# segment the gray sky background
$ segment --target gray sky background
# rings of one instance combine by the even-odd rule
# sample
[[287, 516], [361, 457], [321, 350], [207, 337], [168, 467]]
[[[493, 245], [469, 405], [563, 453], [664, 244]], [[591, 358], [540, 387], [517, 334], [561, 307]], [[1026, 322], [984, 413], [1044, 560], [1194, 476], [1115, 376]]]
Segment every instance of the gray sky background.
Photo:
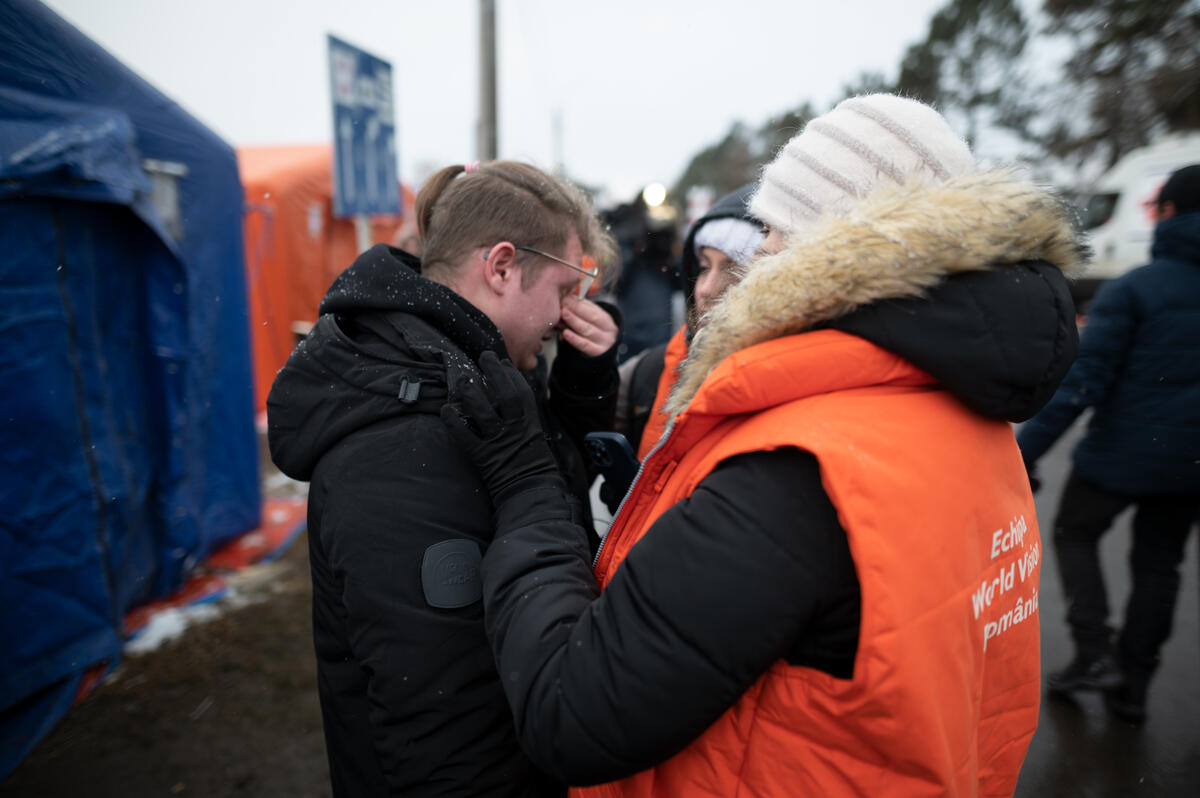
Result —
[[[569, 176], [588, 184], [606, 187], [612, 200], [627, 200], [648, 182], [673, 183], [694, 153], [719, 139], [735, 119], [755, 126], [809, 98], [823, 111], [862, 71], [880, 71], [893, 78], [905, 48], [923, 38], [931, 15], [945, 0], [751, 0], [711, 2], [704, 0], [497, 0], [499, 155], [553, 167], [555, 156], [553, 130], [556, 110], [562, 112], [563, 158]], [[234, 145], [311, 143], [331, 140], [326, 35], [330, 33], [392, 63], [401, 178], [411, 185], [439, 166], [475, 159], [478, 73], [478, 2], [463, 0], [43, 0], [51, 7]]]

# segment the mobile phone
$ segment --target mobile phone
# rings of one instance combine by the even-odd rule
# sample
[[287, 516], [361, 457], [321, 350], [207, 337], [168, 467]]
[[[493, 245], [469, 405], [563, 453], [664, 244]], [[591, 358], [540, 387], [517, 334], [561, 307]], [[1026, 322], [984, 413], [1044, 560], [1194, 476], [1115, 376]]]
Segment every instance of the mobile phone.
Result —
[[639, 466], [639, 462], [632, 447], [623, 434], [612, 432], [593, 432], [586, 435], [584, 441], [588, 458], [594, 470], [605, 478], [600, 490], [600, 497], [611, 512], [615, 512], [637, 474]]

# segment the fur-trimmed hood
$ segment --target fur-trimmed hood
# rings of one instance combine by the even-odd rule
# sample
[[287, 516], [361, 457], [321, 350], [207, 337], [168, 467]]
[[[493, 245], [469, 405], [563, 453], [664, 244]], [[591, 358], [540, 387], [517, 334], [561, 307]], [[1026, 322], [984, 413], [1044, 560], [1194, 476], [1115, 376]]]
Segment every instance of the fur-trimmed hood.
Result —
[[[1047, 401], [1075, 353], [1073, 313], [1061, 273], [1073, 273], [1085, 266], [1089, 250], [1072, 227], [1066, 206], [1055, 196], [1003, 170], [962, 176], [936, 185], [923, 184], [884, 188], [856, 205], [849, 215], [827, 218], [789, 242], [783, 252], [756, 260], [740, 283], [730, 288], [693, 341], [666, 409], [672, 417], [684, 410], [709, 374], [730, 354], [769, 340], [824, 326], [840, 327], [838, 320], [855, 318], [857, 311], [893, 306], [904, 319], [903, 325], [919, 334], [925, 315], [922, 302], [936, 308], [939, 301], [937, 287], [956, 281], [946, 279], [975, 273], [1002, 278], [1006, 268], [1041, 260], [1053, 266], [1039, 271], [1049, 300], [1044, 307], [1064, 339], [1048, 342], [1047, 363], [1026, 363], [1015, 379], [1039, 381], [1038, 386], [1019, 386], [1040, 403]], [[998, 352], [1005, 368], [1004, 382], [1013, 380], [1011, 336], [1024, 336], [1029, 321], [1025, 312], [987, 314], [974, 305], [981, 297], [986, 304], [988, 279], [974, 281], [985, 288], [955, 313], [954, 336], [960, 337], [964, 319], [981, 338], [1002, 337], [1002, 346], [989, 341], [978, 348]], [[948, 386], [976, 410], [994, 414], [954, 389], [955, 373], [939, 374], [938, 364], [911, 355], [891, 324], [887, 343], [860, 329], [848, 329], [908, 359]], [[943, 342], [950, 348], [977, 345], [973, 340]], [[1011, 414], [1023, 416], [1029, 411], [1023, 407]], [[1008, 408], [995, 413], [1010, 415]]]

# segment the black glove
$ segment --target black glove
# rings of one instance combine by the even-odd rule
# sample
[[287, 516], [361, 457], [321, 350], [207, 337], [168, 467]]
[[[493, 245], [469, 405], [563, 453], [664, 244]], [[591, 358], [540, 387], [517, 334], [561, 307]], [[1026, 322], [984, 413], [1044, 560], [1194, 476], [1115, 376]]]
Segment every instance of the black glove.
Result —
[[441, 417], [459, 448], [474, 462], [497, 508], [514, 495], [531, 489], [548, 487], [564, 491], [563, 482], [540, 425], [536, 400], [523, 375], [507, 360], [500, 362], [495, 353], [487, 350], [479, 359], [482, 380], [473, 372], [452, 372], [449, 388], [449, 402], [440, 409]]

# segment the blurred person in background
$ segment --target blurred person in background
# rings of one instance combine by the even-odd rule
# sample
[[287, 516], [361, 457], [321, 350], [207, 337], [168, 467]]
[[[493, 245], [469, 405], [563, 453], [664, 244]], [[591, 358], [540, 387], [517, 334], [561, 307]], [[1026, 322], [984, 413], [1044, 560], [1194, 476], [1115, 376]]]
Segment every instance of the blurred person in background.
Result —
[[[1200, 164], [1175, 171], [1162, 187], [1155, 205], [1156, 223], [1149, 264], [1106, 283], [1095, 296], [1082, 337], [1079, 357], [1051, 402], [1019, 431], [1018, 442], [1035, 485], [1037, 462], [1088, 407], [1093, 410], [1086, 432], [1074, 450], [1072, 471], [1062, 493], [1054, 526], [1054, 544], [1076, 653], [1072, 662], [1046, 679], [1050, 691], [1104, 690], [1112, 714], [1133, 723], [1144, 722], [1149, 682], [1159, 663], [1161, 648], [1170, 635], [1180, 582], [1179, 570], [1189, 532], [1200, 510]], [[1108, 623], [1109, 607], [1098, 555], [1099, 542], [1119, 513], [1135, 505], [1131, 557], [1132, 589], [1117, 639]]]
[[675, 381], [678, 367], [686, 356], [688, 344], [703, 323], [705, 315], [728, 288], [740, 279], [748, 262], [757, 252], [765, 237], [761, 223], [748, 215], [746, 205], [755, 187], [750, 184], [720, 198], [706, 214], [694, 223], [685, 240], [680, 269], [685, 289], [686, 323], [667, 342], [645, 350], [625, 361], [620, 367], [621, 387], [617, 405], [617, 431], [625, 435], [641, 461], [661, 436], [667, 422], [664, 406]]
[[482, 565], [487, 627], [524, 749], [542, 768], [573, 784], [601, 784], [578, 795], [1011, 795], [1037, 722], [1040, 694], [1038, 587], [1041, 553], [1033, 498], [1010, 422], [1028, 419], [1050, 399], [1074, 357], [1078, 340], [1064, 268], [1077, 267], [1086, 254], [1059, 199], [1005, 171], [978, 171], [968, 147], [934, 109], [899, 96], [874, 95], [849, 99], [807, 125], [768, 165], [748, 210], [768, 226], [763, 252], [714, 307], [692, 341], [668, 404], [669, 426], [640, 472], [592, 567], [585, 532], [572, 523], [570, 508], [520, 375], [486, 352], [480, 362], [487, 380], [456, 381], [442, 416], [457, 442], [477, 465], [496, 502], [496, 537]]
[[451, 382], [486, 351], [511, 360], [525, 371], [537, 370], [542, 347], [558, 334], [558, 352], [550, 378], [549, 415], [582, 432], [609, 428], [616, 391], [617, 322], [606, 310], [582, 298], [597, 271], [585, 265], [585, 253], [605, 261], [612, 247], [582, 193], [532, 166], [504, 160], [442, 169], [421, 189], [416, 210], [424, 260], [382, 244], [365, 252], [335, 280], [321, 305], [319, 321], [278, 374], [267, 403], [271, 459], [290, 477], [310, 481], [308, 523], [318, 683], [334, 796], [410, 794], [526, 796], [562, 795], [563, 785], [540, 773], [520, 749], [484, 630], [478, 565], [492, 535], [495, 507], [473, 464], [456, 449], [438, 415]]
[[608, 212], [605, 217], [620, 248], [621, 258], [621, 274], [615, 286], [616, 299], [624, 320], [623, 335], [619, 358], [622, 362], [643, 350], [667, 342], [673, 331], [673, 298], [677, 290], [675, 270], [676, 249], [678, 236], [673, 216], [662, 217], [656, 210], [652, 212], [640, 195], [634, 202], [624, 204]]

